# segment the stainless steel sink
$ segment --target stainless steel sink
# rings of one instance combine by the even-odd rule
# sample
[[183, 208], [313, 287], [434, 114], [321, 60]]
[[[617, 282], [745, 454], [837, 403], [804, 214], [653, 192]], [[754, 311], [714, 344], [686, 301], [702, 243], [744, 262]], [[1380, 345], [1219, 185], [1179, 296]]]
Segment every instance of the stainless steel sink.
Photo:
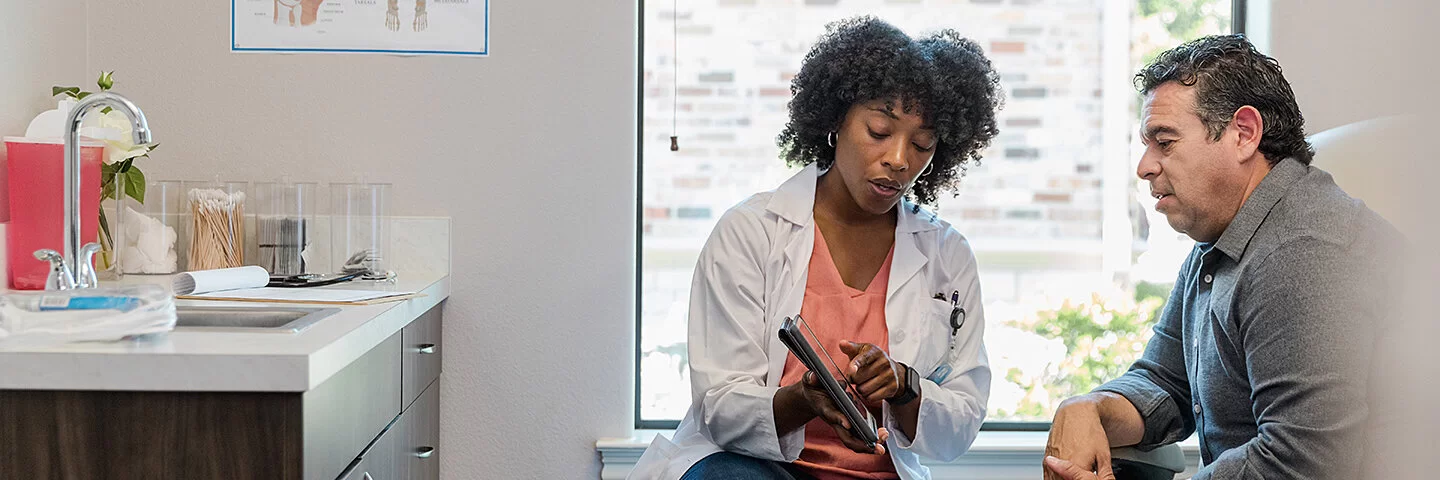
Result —
[[253, 332], [298, 333], [319, 321], [340, 311], [336, 308], [294, 307], [220, 307], [198, 306], [177, 306], [177, 328], [211, 331], [234, 331]]

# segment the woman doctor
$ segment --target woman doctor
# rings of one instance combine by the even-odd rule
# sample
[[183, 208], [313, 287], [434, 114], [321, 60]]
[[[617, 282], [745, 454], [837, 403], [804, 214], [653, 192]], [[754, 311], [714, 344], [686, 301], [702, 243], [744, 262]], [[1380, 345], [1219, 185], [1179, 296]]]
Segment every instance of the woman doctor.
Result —
[[[911, 202], [933, 203], [942, 190], [954, 191], [967, 163], [976, 161], [997, 132], [998, 77], [978, 46], [950, 29], [916, 40], [881, 20], [865, 17], [833, 23], [807, 56], [793, 81], [789, 123], [777, 139], [789, 164], [806, 167], [775, 190], [755, 195], [723, 214], [700, 254], [691, 289], [688, 335], [693, 404], [671, 440], [658, 436], [637, 464], [630, 478], [697, 479], [742, 478], [929, 478], [920, 456], [948, 462], [968, 450], [985, 416], [991, 376], [982, 340], [983, 316], [976, 262], [967, 240], [948, 223]], [[855, 399], [880, 420], [880, 443], [871, 449], [848, 433], [848, 422], [801, 363], [777, 339], [783, 319], [800, 314], [819, 340], [863, 398]]]

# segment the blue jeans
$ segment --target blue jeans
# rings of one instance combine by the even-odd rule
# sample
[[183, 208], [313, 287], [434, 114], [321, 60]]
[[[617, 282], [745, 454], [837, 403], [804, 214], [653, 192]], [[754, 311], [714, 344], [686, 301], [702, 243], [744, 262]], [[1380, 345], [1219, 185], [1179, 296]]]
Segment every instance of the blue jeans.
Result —
[[696, 463], [682, 476], [680, 480], [742, 480], [759, 479], [782, 480], [813, 480], [813, 477], [799, 470], [789, 463], [770, 461], [729, 452], [718, 452], [707, 457]]

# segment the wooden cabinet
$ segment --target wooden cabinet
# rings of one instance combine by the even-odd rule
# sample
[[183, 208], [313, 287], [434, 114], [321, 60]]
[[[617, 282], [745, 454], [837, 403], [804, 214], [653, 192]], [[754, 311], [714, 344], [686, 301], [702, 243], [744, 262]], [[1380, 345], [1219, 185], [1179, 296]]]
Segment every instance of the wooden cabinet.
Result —
[[438, 480], [439, 445], [440, 341], [442, 302], [309, 392], [214, 392], [32, 391], [0, 390], [0, 479], [140, 478], [155, 479], [376, 480]]

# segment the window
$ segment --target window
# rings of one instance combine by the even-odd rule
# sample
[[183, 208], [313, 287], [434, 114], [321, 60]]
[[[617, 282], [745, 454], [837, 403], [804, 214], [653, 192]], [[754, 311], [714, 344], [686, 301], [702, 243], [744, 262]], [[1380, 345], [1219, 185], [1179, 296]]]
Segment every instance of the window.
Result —
[[[702, 0], [685, 2], [645, 1], [642, 10], [640, 233], [636, 419], [639, 428], [673, 428], [691, 403], [685, 345], [689, 286], [697, 254], [721, 213], [751, 194], [776, 187], [794, 172], [783, 164], [774, 141], [786, 121], [789, 83], [811, 43], [830, 21], [862, 14], [876, 15], [914, 35], [949, 27], [979, 42], [1000, 73], [1007, 101], [998, 118], [1001, 130], [980, 165], [971, 167], [956, 197], [941, 196], [938, 212], [970, 239], [977, 253], [987, 312], [986, 338], [994, 374], [988, 428], [1044, 429], [1061, 399], [1089, 390], [1124, 371], [1140, 353], [1180, 263], [1194, 243], [1170, 229], [1133, 173], [1141, 148], [1136, 137], [1139, 98], [1130, 82], [1135, 70], [1160, 51], [1200, 35], [1231, 32], [1231, 0], [777, 0]], [[678, 134], [679, 151], [670, 151], [671, 133]]]

